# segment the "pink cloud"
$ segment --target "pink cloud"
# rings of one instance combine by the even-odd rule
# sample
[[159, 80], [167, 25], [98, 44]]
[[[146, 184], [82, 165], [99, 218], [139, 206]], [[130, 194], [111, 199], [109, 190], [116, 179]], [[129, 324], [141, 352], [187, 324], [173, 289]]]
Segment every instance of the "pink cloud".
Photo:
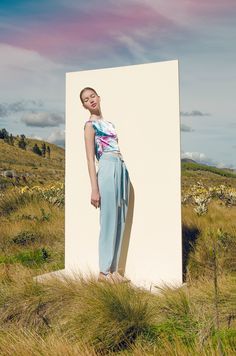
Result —
[[132, 31], [144, 29], [150, 27], [154, 27], [156, 31], [171, 30], [175, 25], [174, 23], [148, 6], [140, 5], [125, 6], [126, 8], [119, 11], [115, 10], [97, 11], [88, 15], [86, 14], [81, 20], [81, 16], [76, 16], [76, 13], [65, 17], [58, 17], [57, 21], [46, 23], [33, 23], [30, 30], [24, 33], [24, 37], [20, 33], [9, 39], [8, 43], [28, 49], [35, 50], [42, 54], [51, 55], [76, 48], [80, 48], [83, 52], [83, 46], [87, 45], [91, 46], [95, 43], [101, 42], [111, 41], [114, 35], [118, 33], [132, 33]]
[[233, 9], [236, 10], [236, 5], [235, 0], [224, 0], [226, 1], [218, 0], [205, 0], [201, 2], [198, 0], [184, 0], [182, 6], [186, 6], [190, 11], [196, 14], [210, 15], [216, 15], [223, 11], [224, 12], [229, 12], [229, 13], [233, 11]]

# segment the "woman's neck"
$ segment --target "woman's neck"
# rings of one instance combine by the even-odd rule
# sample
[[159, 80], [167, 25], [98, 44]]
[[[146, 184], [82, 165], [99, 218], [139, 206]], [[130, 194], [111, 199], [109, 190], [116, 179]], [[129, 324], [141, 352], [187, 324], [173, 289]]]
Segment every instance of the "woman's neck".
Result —
[[101, 116], [103, 115], [92, 115], [91, 114], [90, 119], [100, 120], [104, 120], [105, 119]]

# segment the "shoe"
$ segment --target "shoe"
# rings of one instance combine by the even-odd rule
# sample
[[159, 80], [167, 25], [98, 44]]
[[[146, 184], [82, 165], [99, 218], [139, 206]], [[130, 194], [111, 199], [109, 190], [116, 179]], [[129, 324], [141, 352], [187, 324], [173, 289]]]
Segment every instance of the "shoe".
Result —
[[112, 273], [109, 277], [110, 278], [115, 282], [127, 282], [125, 283], [132, 281], [126, 277], [121, 275], [119, 272], [116, 271]]

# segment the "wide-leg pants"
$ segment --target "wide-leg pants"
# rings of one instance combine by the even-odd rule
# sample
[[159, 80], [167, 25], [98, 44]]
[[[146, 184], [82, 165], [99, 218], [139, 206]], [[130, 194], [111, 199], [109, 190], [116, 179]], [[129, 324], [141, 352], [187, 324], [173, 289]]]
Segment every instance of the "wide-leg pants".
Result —
[[103, 153], [99, 160], [97, 175], [99, 190], [101, 199], [100, 200], [100, 223], [99, 246], [99, 267], [100, 271], [106, 274], [110, 271], [112, 272], [117, 270], [119, 261], [120, 254], [128, 207], [130, 191], [130, 179], [128, 170], [122, 157], [108, 153]]

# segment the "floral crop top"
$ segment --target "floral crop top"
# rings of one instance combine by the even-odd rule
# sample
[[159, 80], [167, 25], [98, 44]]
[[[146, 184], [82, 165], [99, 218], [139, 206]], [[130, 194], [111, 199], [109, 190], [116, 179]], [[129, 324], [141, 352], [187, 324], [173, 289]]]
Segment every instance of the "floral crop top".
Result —
[[87, 123], [88, 122], [92, 122], [93, 127], [95, 131], [95, 155], [98, 161], [103, 153], [103, 152], [112, 151], [116, 151], [120, 152], [117, 134], [115, 129], [115, 125], [111, 122], [103, 119], [98, 119], [100, 120], [87, 120], [84, 125], [84, 130]]

